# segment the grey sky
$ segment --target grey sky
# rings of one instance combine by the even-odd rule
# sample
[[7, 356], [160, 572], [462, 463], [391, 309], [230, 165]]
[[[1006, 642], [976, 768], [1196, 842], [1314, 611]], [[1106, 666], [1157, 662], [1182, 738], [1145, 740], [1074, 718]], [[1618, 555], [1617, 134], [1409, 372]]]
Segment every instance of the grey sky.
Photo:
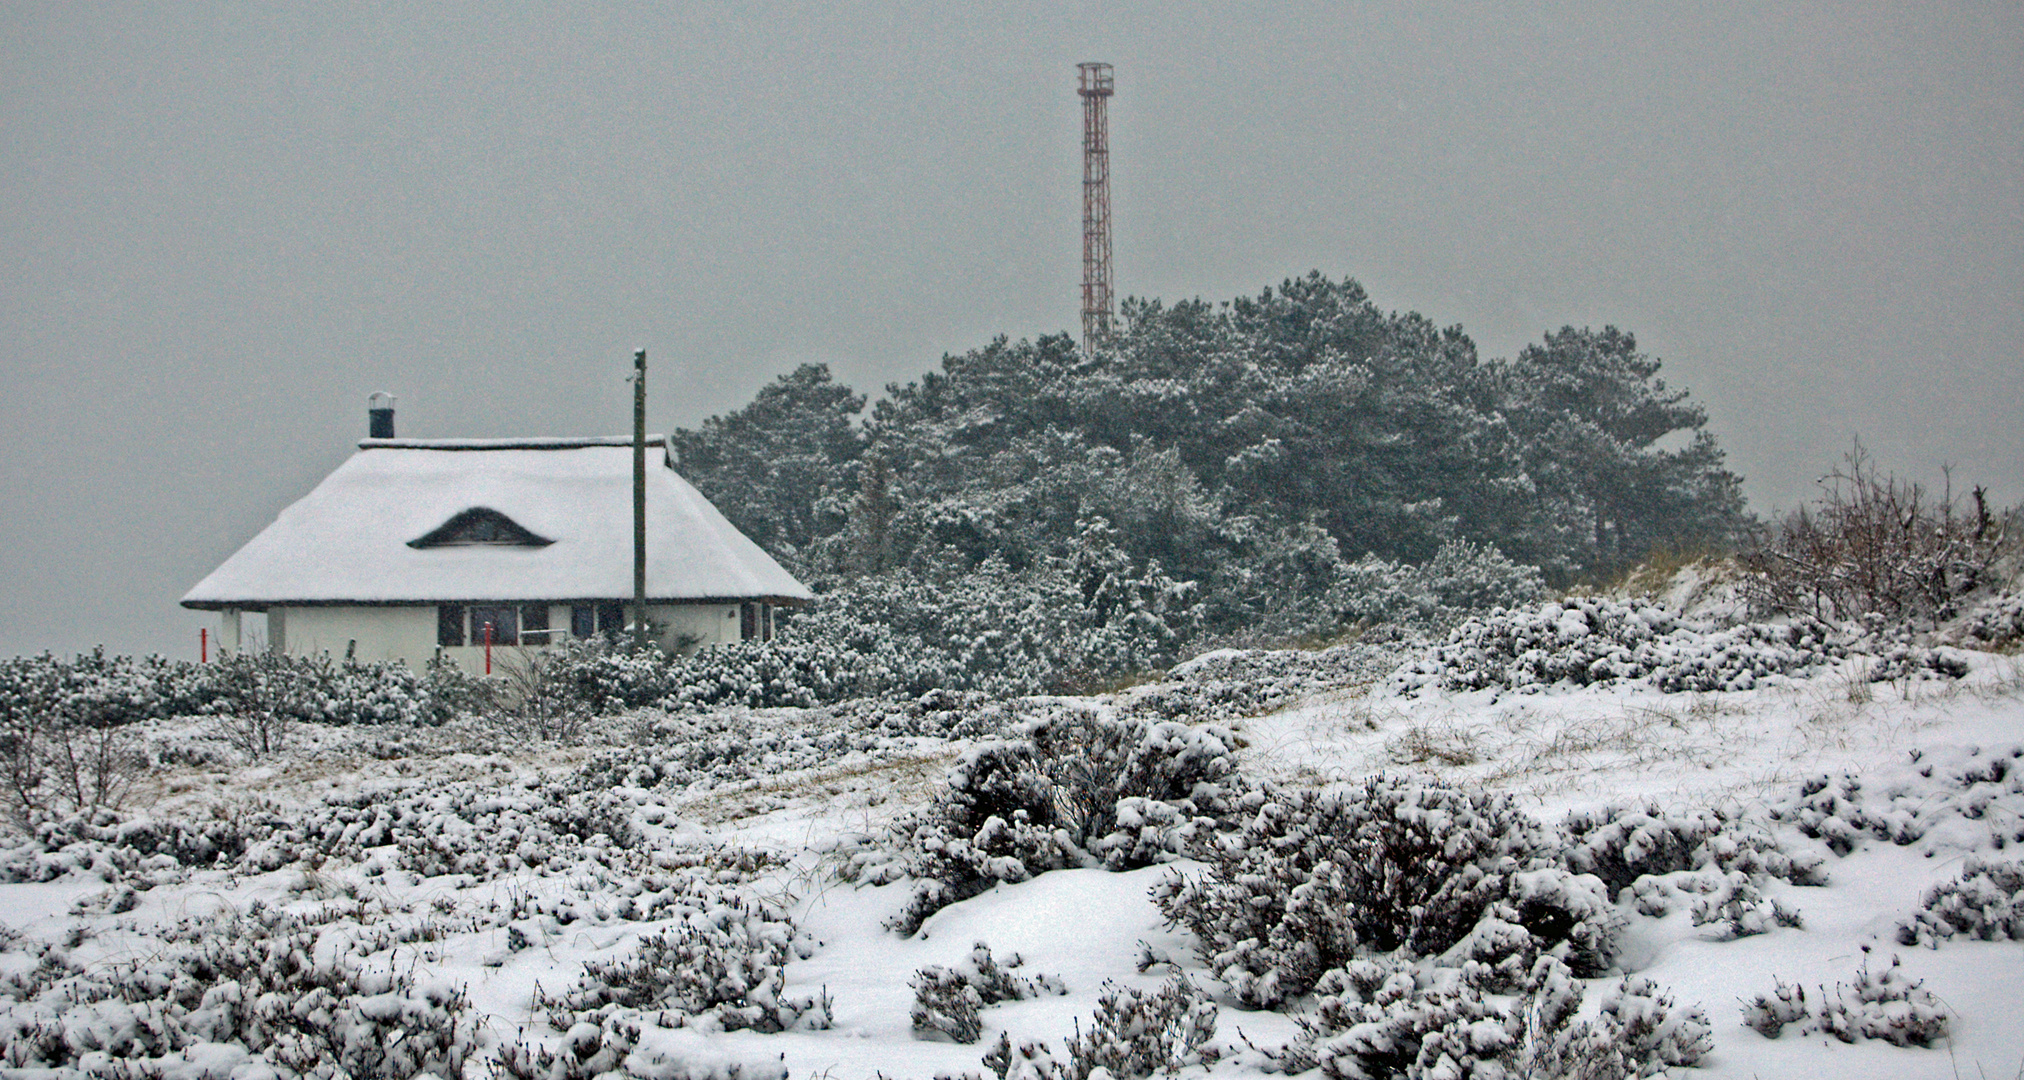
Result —
[[1858, 433], [1886, 466], [1932, 478], [1944, 462], [2014, 502], [2024, 487], [2024, 4], [1047, 5], [984, 2], [956, 5], [404, 6], [0, 5], [0, 371], [0, 507], [0, 654], [91, 647], [194, 655], [199, 618], [176, 598], [351, 452], [370, 390], [399, 393], [403, 435], [616, 434], [629, 423], [629, 350], [650, 349], [653, 427], [691, 426], [801, 361], [821, 360], [862, 391], [919, 375], [949, 351], [1076, 326], [1079, 209], [1077, 60], [1112, 61], [1116, 260], [1122, 293], [1225, 300], [1311, 269], [1359, 278], [1381, 304], [1467, 327], [1486, 356], [1503, 356], [1560, 324], [1623, 325], [1707, 406], [1758, 511], [1795, 504]]

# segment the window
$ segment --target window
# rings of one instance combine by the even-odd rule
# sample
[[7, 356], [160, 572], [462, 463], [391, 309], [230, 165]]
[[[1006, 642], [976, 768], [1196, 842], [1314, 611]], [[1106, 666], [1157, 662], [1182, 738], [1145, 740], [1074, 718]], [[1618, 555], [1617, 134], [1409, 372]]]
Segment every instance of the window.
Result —
[[755, 603], [747, 603], [742, 605], [742, 615], [740, 627], [740, 640], [749, 641], [758, 639], [760, 635], [759, 624], [759, 605]]
[[541, 604], [521, 606], [519, 613], [522, 643], [528, 645], [550, 644], [549, 611], [548, 604]]
[[597, 631], [602, 632], [623, 632], [625, 625], [623, 605], [617, 602], [604, 602], [597, 605]]
[[465, 609], [462, 605], [439, 605], [438, 610], [438, 645], [444, 647], [455, 647], [464, 645]]
[[596, 609], [591, 605], [575, 605], [571, 607], [570, 624], [570, 636], [576, 639], [588, 639], [597, 633], [596, 619]]
[[489, 644], [493, 646], [513, 646], [518, 644], [518, 608], [511, 606], [474, 606], [470, 609], [471, 641], [473, 645], [487, 644], [486, 626], [491, 628]]

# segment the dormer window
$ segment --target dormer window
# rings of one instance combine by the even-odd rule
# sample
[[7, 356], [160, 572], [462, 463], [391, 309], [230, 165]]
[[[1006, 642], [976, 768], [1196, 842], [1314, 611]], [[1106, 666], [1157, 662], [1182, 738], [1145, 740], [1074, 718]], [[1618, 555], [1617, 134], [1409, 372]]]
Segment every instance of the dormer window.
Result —
[[498, 511], [485, 507], [474, 507], [460, 512], [429, 533], [407, 542], [408, 546], [419, 549], [472, 546], [541, 548], [554, 542], [532, 532]]

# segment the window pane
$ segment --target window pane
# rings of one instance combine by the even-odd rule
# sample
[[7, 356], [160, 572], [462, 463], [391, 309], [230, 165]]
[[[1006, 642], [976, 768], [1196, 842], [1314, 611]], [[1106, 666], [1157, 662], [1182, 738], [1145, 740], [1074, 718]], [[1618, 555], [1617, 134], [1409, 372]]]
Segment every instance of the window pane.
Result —
[[624, 618], [622, 604], [615, 602], [605, 602], [597, 605], [597, 627], [600, 632], [621, 632], [624, 628]]
[[520, 608], [520, 629], [523, 644], [532, 645], [545, 644], [550, 641], [549, 630], [549, 608], [545, 603], [536, 605], [525, 605]]
[[571, 636], [578, 639], [585, 639], [594, 636], [596, 631], [595, 609], [590, 605], [574, 605], [571, 610]]
[[464, 645], [465, 608], [461, 605], [439, 605], [438, 610], [438, 646], [455, 647]]
[[485, 627], [491, 626], [490, 644], [494, 646], [512, 646], [518, 644], [518, 609], [511, 606], [473, 606], [471, 610], [471, 640], [473, 645], [482, 645], [486, 643]]

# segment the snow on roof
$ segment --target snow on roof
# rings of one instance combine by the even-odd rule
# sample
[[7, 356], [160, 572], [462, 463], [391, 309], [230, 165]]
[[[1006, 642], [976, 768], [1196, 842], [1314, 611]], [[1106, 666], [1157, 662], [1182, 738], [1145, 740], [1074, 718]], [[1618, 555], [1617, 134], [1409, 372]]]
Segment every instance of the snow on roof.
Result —
[[[401, 603], [621, 599], [633, 596], [631, 439], [617, 438], [475, 440], [367, 439], [356, 453], [189, 592], [182, 605], [201, 609], [316, 603]], [[647, 471], [647, 592], [650, 600], [809, 599], [812, 593], [734, 526], [672, 467], [664, 436], [653, 436]], [[432, 533], [463, 512], [488, 508], [549, 543], [544, 546], [484, 542], [417, 548], [409, 543]]]

